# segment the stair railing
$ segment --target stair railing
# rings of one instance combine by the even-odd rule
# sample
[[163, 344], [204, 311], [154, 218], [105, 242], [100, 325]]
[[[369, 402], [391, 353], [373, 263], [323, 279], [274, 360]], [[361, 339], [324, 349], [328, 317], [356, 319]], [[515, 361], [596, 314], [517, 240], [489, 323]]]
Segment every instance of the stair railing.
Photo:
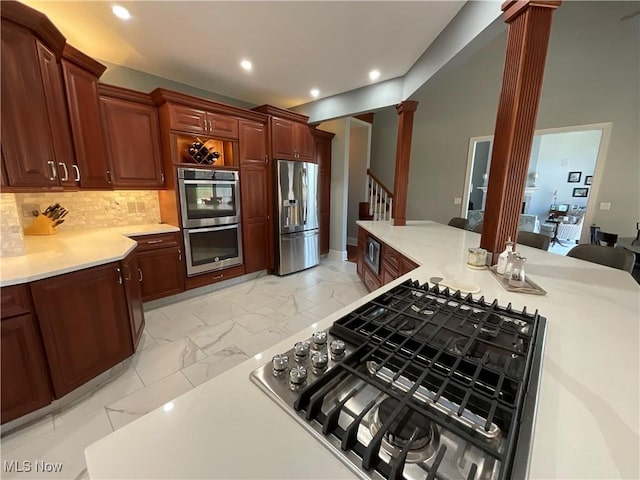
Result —
[[370, 169], [367, 169], [367, 190], [366, 188], [367, 201], [369, 205], [369, 214], [373, 216], [373, 221], [390, 221], [392, 217], [393, 193], [372, 173]]

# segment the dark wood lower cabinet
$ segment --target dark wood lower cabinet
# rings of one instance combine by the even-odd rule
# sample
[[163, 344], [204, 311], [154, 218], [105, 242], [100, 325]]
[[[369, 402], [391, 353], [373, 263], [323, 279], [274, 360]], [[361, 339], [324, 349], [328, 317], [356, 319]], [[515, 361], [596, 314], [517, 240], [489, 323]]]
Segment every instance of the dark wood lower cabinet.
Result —
[[381, 253], [380, 272], [378, 275], [364, 262], [367, 236], [371, 236], [363, 228], [359, 228], [358, 233], [358, 243], [356, 255], [357, 260], [357, 274], [370, 292], [382, 286], [387, 284], [405, 274], [418, 267], [419, 265], [404, 256], [379, 240], [381, 247]]
[[250, 273], [270, 268], [268, 264], [269, 250], [269, 222], [260, 220], [248, 220], [242, 226], [243, 241], [245, 248], [243, 253], [244, 263], [246, 273]]
[[146, 302], [155, 299], [182, 292], [184, 291], [185, 279], [185, 266], [182, 249], [181, 247], [166, 247], [140, 252], [136, 254], [138, 264], [136, 273], [141, 283], [142, 301]]
[[133, 354], [133, 350], [123, 275], [119, 263], [108, 264], [31, 283], [31, 291], [39, 321], [55, 396], [59, 398]]
[[1, 319], [1, 330], [1, 420], [3, 424], [51, 403], [52, 397], [47, 366], [35, 320], [31, 314], [24, 314], [13, 318]]
[[123, 278], [127, 300], [128, 312], [134, 350], [136, 349], [144, 329], [145, 323], [142, 295], [141, 282], [138, 273], [138, 265], [137, 258], [134, 253], [128, 256], [123, 262]]

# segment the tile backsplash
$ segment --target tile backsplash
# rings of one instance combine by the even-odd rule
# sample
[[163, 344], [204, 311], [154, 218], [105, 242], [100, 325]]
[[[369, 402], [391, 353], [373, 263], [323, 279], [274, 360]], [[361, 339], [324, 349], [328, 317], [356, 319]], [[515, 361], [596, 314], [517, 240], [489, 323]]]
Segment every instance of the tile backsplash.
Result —
[[24, 248], [23, 233], [19, 218], [16, 202], [14, 194], [2, 193], [0, 195], [0, 257], [16, 256], [24, 254]]
[[24, 228], [32, 223], [34, 217], [30, 216], [26, 217], [22, 214], [25, 209], [31, 210], [32, 204], [40, 213], [52, 204], [59, 203], [70, 212], [65, 216], [65, 223], [56, 228], [61, 232], [82, 229], [155, 223], [160, 223], [160, 215], [157, 191], [135, 190], [116, 190], [114, 191], [92, 191], [41, 193], [21, 193], [15, 194], [20, 222]]

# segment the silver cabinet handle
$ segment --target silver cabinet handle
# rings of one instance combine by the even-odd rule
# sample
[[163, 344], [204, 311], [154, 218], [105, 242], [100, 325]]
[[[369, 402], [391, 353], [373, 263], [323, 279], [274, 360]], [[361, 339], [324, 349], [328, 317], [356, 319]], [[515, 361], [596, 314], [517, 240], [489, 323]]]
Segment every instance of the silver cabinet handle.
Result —
[[58, 165], [62, 167], [64, 171], [64, 177], [60, 180], [64, 181], [67, 181], [68, 179], [68, 172], [67, 167], [65, 163], [59, 162]]
[[213, 131], [214, 127], [214, 125], [212, 121], [210, 119], [209, 121], [209, 130], [212, 131]]
[[74, 180], [78, 182], [80, 181], [80, 171], [78, 166], [74, 164], [72, 166], [73, 170], [74, 168], [75, 174], [75, 178]]
[[218, 275], [217, 275], [211, 278], [213, 279], [211, 280], [215, 280], [220, 279], [224, 277], [224, 274], [220, 274]]
[[131, 279], [130, 270], [128, 265], [124, 265], [123, 268], [123, 269], [125, 273], [125, 279], [126, 281], [130, 281]]
[[51, 174], [50, 179], [52, 181], [56, 179], [57, 177], [57, 171], [55, 167], [55, 162], [51, 161], [47, 161], [47, 162], [49, 165], [51, 170]]
[[141, 282], [143, 281], [143, 273], [141, 269], [141, 268], [136, 269], [138, 270], [138, 281]]
[[160, 239], [158, 240], [150, 240], [145, 243], [149, 244], [156, 244], [163, 243], [164, 240]]
[[107, 173], [107, 180], [110, 185], [112, 183], [112, 179], [110, 170], [107, 170], [106, 175]]
[[165, 181], [165, 177], [164, 173], [161, 172], [161, 182], [164, 183]]
[[123, 281], [122, 273], [120, 268], [118, 267], [116, 267], [116, 271], [118, 275], [118, 278], [117, 283], [121, 285], [122, 285]]
[[265, 154], [265, 163], [268, 163], [268, 154]]
[[181, 249], [178, 249], [178, 260], [182, 260], [182, 254]]

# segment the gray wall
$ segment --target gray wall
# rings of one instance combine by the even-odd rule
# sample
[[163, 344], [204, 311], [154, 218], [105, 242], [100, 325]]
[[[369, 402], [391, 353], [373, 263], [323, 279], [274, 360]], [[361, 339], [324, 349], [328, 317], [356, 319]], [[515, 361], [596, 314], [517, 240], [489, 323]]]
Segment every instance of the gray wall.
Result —
[[[536, 129], [606, 122], [613, 122], [611, 139], [597, 202], [611, 202], [611, 211], [596, 210], [594, 220], [603, 230], [616, 232], [623, 236], [635, 236], [635, 222], [640, 220], [640, 150], [638, 140], [640, 125], [640, 45], [638, 41], [639, 16], [622, 22], [619, 17], [637, 11], [637, 2], [564, 2], [555, 14]], [[414, 94], [411, 99], [419, 101], [414, 123], [407, 217], [411, 219], [429, 219], [445, 223], [461, 210], [452, 200], [463, 195], [469, 137], [493, 134], [505, 54], [506, 34], [505, 31], [463, 62], [454, 60]], [[393, 169], [386, 163], [394, 161], [396, 132], [390, 128], [392, 110], [375, 114], [372, 158], [371, 165], [375, 173], [383, 176]], [[387, 158], [392, 149], [394, 158]]]
[[348, 195], [347, 238], [347, 243], [357, 245], [357, 222], [359, 213], [359, 202], [366, 200], [365, 195], [365, 187], [367, 163], [368, 141], [368, 127], [363, 125], [357, 124], [351, 120], [349, 122], [350, 127], [349, 160]]
[[471, 181], [473, 185], [473, 189], [470, 193], [469, 198], [469, 202], [473, 202], [473, 208], [469, 207], [469, 209], [478, 210], [484, 209], [483, 200], [483, 192], [477, 187], [484, 186], [484, 180], [483, 175], [488, 171], [489, 155], [491, 145], [491, 141], [485, 141], [481, 142], [477, 142], [473, 162], [472, 176]]
[[203, 98], [219, 102], [250, 109], [256, 105], [250, 103], [228, 97], [212, 92], [154, 75], [102, 60], [98, 60], [108, 68], [100, 79], [100, 82], [132, 89], [148, 93], [156, 88], [160, 87]]
[[398, 117], [395, 107], [390, 107], [374, 113], [374, 120], [372, 129], [370, 170], [393, 192], [397, 139]]

